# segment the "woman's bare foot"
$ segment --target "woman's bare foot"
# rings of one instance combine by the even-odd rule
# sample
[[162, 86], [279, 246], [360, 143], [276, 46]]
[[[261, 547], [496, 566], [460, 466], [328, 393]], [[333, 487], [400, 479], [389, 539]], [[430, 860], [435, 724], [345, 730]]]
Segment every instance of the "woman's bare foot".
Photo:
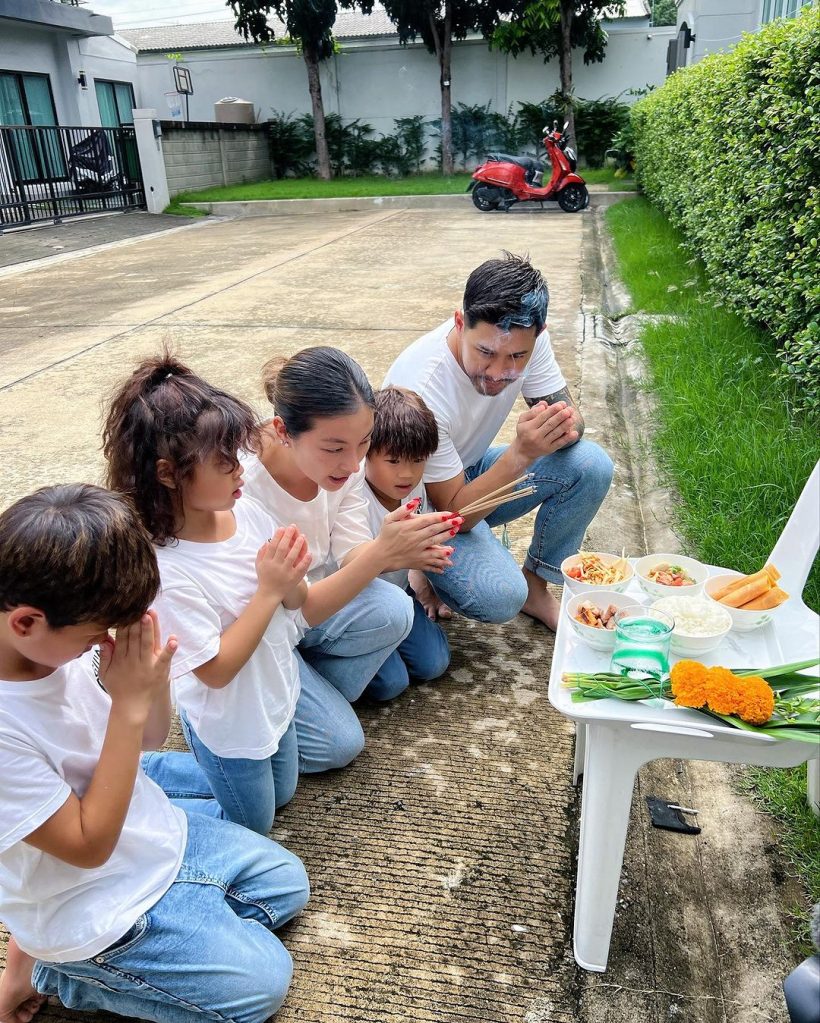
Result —
[[417, 570], [409, 570], [409, 585], [413, 590], [419, 603], [423, 606], [428, 617], [431, 621], [452, 619], [452, 611], [438, 596], [424, 574]]
[[30, 1023], [46, 1000], [46, 996], [39, 994], [33, 986], [31, 978], [35, 960], [20, 949], [12, 936], [8, 943], [6, 965], [0, 979], [0, 1023]]
[[549, 629], [554, 632], [557, 628], [560, 611], [560, 603], [548, 589], [545, 581], [527, 569], [522, 569], [528, 585], [528, 596], [521, 612], [541, 622]]

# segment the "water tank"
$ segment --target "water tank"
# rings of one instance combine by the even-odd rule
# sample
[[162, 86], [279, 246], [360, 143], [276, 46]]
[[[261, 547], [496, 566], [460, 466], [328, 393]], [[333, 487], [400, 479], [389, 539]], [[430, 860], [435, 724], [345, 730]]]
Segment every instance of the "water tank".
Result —
[[249, 124], [255, 123], [254, 104], [250, 101], [234, 97], [226, 97], [214, 103], [215, 121], [220, 123]]

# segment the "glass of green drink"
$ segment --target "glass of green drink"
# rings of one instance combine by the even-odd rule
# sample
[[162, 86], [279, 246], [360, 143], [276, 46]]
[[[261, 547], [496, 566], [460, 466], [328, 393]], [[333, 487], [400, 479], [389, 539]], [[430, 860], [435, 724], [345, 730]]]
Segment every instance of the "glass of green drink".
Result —
[[640, 605], [624, 607], [615, 615], [616, 631], [615, 645], [609, 670], [646, 682], [648, 691], [652, 691], [654, 683], [660, 696], [661, 684], [669, 673], [669, 658], [671, 639], [675, 621], [670, 615], [658, 610]]

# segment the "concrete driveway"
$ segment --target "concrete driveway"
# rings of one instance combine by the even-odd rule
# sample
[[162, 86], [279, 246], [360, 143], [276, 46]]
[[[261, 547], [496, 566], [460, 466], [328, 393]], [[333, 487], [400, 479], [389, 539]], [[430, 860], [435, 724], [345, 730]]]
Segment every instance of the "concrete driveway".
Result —
[[[303, 781], [292, 804], [278, 818], [274, 835], [304, 858], [314, 893], [307, 911], [284, 934], [295, 960], [295, 985], [279, 1018], [285, 1023], [475, 1023], [568, 1023], [579, 1018], [628, 1022], [678, 1017], [693, 1021], [782, 1019], [782, 1006], [769, 984], [746, 995], [719, 974], [738, 929], [712, 926], [715, 941], [695, 943], [690, 957], [670, 923], [658, 948], [654, 943], [655, 921], [677, 911], [656, 901], [667, 882], [651, 878], [653, 857], [675, 857], [674, 846], [649, 835], [637, 801], [627, 858], [628, 879], [610, 972], [593, 982], [574, 966], [571, 942], [577, 803], [570, 781], [574, 730], [551, 709], [545, 694], [553, 641], [544, 629], [523, 617], [505, 626], [480, 626], [459, 619], [448, 628], [454, 653], [451, 671], [437, 684], [416, 687], [389, 706], [362, 708], [367, 750], [348, 771]], [[471, 268], [502, 250], [527, 251], [551, 284], [550, 327], [559, 362], [585, 408], [590, 436], [615, 446], [618, 419], [607, 410], [614, 388], [605, 361], [590, 375], [580, 342], [582, 256], [592, 214], [481, 216], [467, 205], [458, 210], [408, 210], [211, 221], [0, 278], [0, 508], [44, 483], [101, 479], [99, 427], [105, 397], [139, 358], [169, 344], [198, 372], [264, 408], [258, 370], [267, 358], [319, 343], [342, 347], [360, 362], [376, 385], [398, 351], [454, 311]], [[618, 456], [617, 486], [591, 530], [589, 549], [639, 548], [643, 535], [628, 465]], [[696, 886], [705, 853], [691, 845], [688, 880], [675, 891], [689, 913], [720, 897], [714, 877]], [[519, 555], [528, 543], [527, 523], [518, 523], [511, 538]], [[52, 1008], [50, 1018], [78, 1018]]]

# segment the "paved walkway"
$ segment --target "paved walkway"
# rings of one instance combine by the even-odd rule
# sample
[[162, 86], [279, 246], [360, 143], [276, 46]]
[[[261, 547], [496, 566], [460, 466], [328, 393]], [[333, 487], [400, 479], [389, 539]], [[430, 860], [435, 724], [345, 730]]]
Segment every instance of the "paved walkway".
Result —
[[[718, 899], [693, 883], [676, 887], [675, 904], [662, 902], [660, 872], [675, 873], [675, 844], [649, 834], [637, 800], [627, 859], [627, 882], [611, 968], [604, 978], [589, 978], [576, 968], [570, 953], [577, 799], [570, 784], [573, 729], [551, 709], [545, 693], [553, 640], [544, 629], [521, 617], [506, 626], [481, 626], [459, 619], [448, 628], [454, 652], [452, 668], [440, 683], [414, 688], [388, 707], [362, 708], [368, 748], [349, 770], [303, 781], [292, 804], [279, 816], [274, 835], [304, 858], [314, 888], [311, 904], [284, 937], [296, 962], [295, 981], [281, 1023], [566, 1023], [580, 1019], [626, 1023], [675, 1017], [695, 1021], [785, 1019], [771, 984], [749, 996], [749, 1013], [726, 1009], [746, 1001], [741, 979], [715, 987], [709, 978], [731, 952], [734, 931], [704, 943], [701, 924], [692, 925], [693, 947], [675, 927], [681, 908], [697, 921], [702, 899]], [[402, 348], [454, 311], [471, 268], [504, 248], [528, 252], [550, 281], [550, 328], [559, 361], [587, 411], [590, 434], [606, 445], [616, 445], [617, 382], [604, 361], [591, 371], [580, 344], [581, 256], [592, 215], [481, 217], [468, 208], [457, 211], [390, 211], [208, 222], [3, 278], [0, 287], [0, 508], [44, 483], [100, 479], [99, 424], [104, 397], [139, 358], [168, 343], [201, 374], [263, 407], [259, 370], [265, 359], [319, 343], [340, 346], [360, 361], [375, 384]], [[589, 548], [638, 547], [643, 535], [628, 465], [618, 458], [617, 486], [590, 531]], [[513, 529], [513, 547], [521, 555], [528, 540], [526, 522]], [[50, 1019], [77, 1018], [53, 1008]], [[706, 790], [724, 793], [724, 778]]]

